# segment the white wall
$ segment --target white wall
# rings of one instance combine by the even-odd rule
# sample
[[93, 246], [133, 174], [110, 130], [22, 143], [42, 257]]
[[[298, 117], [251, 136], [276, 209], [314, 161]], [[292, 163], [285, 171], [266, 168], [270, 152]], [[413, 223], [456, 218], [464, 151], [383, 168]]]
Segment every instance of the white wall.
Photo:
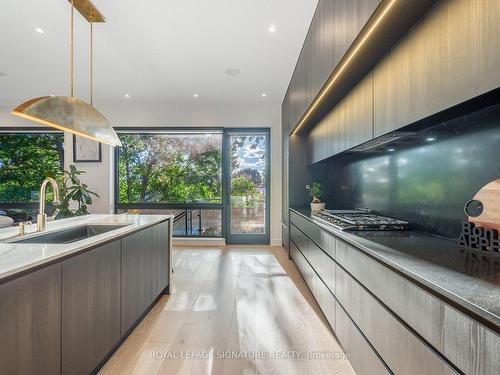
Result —
[[[152, 103], [154, 102], [138, 103], [132, 99], [115, 102], [96, 103], [96, 107], [106, 116], [115, 127], [166, 127], [173, 126], [180, 127], [184, 126], [207, 127], [213, 126], [222, 127], [269, 127], [271, 131], [271, 234], [271, 245], [281, 245], [281, 167], [282, 163], [281, 140], [281, 104], [268, 102], [264, 100], [253, 103], [236, 102], [226, 103], [195, 100], [188, 102]], [[104, 213], [113, 212], [114, 192], [114, 169], [113, 165], [114, 153], [110, 147], [103, 145], [103, 159], [101, 163], [73, 163], [72, 136], [65, 133], [65, 167], [68, 168], [70, 164], [76, 164], [78, 168], [87, 172], [82, 179], [94, 191], [100, 195], [89, 210], [93, 213]], [[34, 124], [9, 114], [10, 107], [0, 105], [0, 126], [34, 126]]]

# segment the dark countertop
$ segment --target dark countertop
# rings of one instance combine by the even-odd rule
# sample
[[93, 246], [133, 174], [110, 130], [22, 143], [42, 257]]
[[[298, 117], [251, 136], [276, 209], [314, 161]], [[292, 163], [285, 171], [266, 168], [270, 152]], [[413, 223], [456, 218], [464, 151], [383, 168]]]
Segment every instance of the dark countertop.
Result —
[[458, 246], [456, 241], [416, 231], [367, 231], [351, 232], [338, 230], [312, 217], [308, 208], [293, 208], [292, 210], [329, 232], [349, 243], [373, 258], [410, 280], [421, 286], [439, 298], [500, 334], [500, 257], [481, 257], [463, 250]]

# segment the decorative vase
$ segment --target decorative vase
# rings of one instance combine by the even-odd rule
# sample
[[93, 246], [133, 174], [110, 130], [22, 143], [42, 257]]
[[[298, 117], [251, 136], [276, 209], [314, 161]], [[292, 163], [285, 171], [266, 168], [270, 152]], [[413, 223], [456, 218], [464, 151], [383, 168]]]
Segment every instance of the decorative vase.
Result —
[[314, 213], [318, 212], [325, 208], [326, 203], [311, 203], [311, 211]]

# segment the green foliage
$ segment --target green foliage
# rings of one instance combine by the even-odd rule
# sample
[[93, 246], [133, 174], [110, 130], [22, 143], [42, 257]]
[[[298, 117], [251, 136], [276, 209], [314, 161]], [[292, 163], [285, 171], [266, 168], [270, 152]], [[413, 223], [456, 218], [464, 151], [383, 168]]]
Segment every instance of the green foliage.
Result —
[[63, 145], [64, 138], [62, 134], [46, 133], [8, 133], [0, 135], [0, 202], [30, 203], [38, 200], [38, 192], [41, 184], [45, 177], [50, 176], [60, 177], [62, 175], [64, 150]]
[[119, 202], [124, 203], [153, 202], [182, 202], [199, 201], [216, 203], [221, 201], [221, 165], [222, 161], [221, 150], [221, 134], [171, 135], [130, 135], [120, 136], [123, 146], [120, 150], [118, 162], [119, 176]]
[[231, 185], [231, 196], [243, 196], [247, 197], [255, 195], [256, 189], [252, 179], [245, 175], [242, 175], [232, 178]]
[[250, 178], [255, 186], [259, 186], [263, 185], [264, 181], [264, 179], [261, 172], [258, 170], [254, 168], [244, 168], [235, 174], [235, 176], [245, 176], [248, 178]]
[[[88, 205], [92, 205], [92, 196], [99, 197], [96, 193], [89, 190], [87, 185], [81, 182], [79, 176], [86, 172], [77, 170], [77, 169], [74, 165], [70, 165], [70, 171], [64, 171], [63, 176], [59, 182], [61, 195], [60, 199], [61, 203], [57, 206], [61, 211], [60, 213], [61, 217], [66, 217], [79, 216], [88, 214]], [[73, 210], [69, 207], [72, 201], [77, 203], [78, 206], [76, 210]]]
[[322, 194], [322, 184], [318, 182], [313, 182], [309, 190], [309, 194], [312, 199], [313, 197], [312, 202], [315, 203], [320, 203], [320, 198]]

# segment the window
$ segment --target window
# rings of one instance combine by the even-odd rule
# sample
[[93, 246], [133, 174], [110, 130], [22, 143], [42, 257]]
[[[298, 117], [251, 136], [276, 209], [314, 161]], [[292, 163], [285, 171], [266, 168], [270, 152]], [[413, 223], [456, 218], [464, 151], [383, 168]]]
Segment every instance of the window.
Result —
[[268, 128], [236, 129], [153, 129], [136, 128], [132, 129], [118, 129], [118, 134], [124, 147], [116, 148], [115, 159], [115, 210], [119, 213], [133, 210], [142, 214], [174, 214], [174, 236], [197, 237], [224, 237], [232, 243], [269, 243], [269, 158], [270, 136]]
[[201, 131], [175, 131], [171, 130], [152, 133], [142, 129], [137, 133], [125, 131], [118, 133], [124, 147], [116, 150], [116, 212], [124, 212], [131, 209], [139, 209], [142, 214], [174, 214], [174, 235], [191, 237], [195, 236], [214, 237], [222, 237], [222, 131], [217, 130]]
[[172, 132], [159, 134], [119, 134], [123, 145], [117, 153], [118, 169], [118, 203], [122, 204], [145, 203], [196, 203], [221, 204], [222, 200], [221, 182], [222, 168], [222, 132], [178, 133]]
[[37, 205], [40, 185], [46, 176], [61, 176], [64, 166], [64, 136], [62, 132], [16, 131], [0, 132], [0, 215], [7, 215], [12, 217], [16, 220], [23, 220], [30, 219]]
[[269, 212], [268, 208], [269, 196], [269, 131], [265, 129], [228, 129], [226, 142], [230, 151], [227, 160], [228, 195], [227, 201], [231, 206], [226, 208], [227, 226], [227, 240], [231, 243], [269, 243]]

